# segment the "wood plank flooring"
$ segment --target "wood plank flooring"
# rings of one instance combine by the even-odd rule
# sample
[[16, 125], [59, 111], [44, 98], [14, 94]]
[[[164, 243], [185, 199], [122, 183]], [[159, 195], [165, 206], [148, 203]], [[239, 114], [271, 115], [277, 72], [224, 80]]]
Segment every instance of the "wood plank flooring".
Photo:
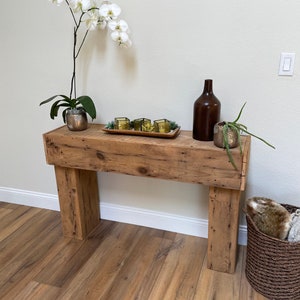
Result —
[[73, 299], [132, 300], [219, 300], [261, 300], [266, 299], [254, 291], [248, 283], [244, 273], [245, 267], [245, 247], [239, 247], [239, 256], [236, 272], [232, 274], [226, 274], [206, 269], [207, 240], [196, 237], [137, 226], [102, 220], [100, 224], [87, 240], [81, 241], [63, 237], [59, 212], [0, 202], [0, 300], [42, 300]]

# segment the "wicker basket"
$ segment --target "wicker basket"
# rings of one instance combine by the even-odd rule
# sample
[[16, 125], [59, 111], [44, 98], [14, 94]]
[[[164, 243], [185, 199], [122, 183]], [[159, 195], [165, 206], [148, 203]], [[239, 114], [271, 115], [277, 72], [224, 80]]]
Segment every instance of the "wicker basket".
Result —
[[[248, 233], [246, 267], [246, 276], [250, 284], [257, 292], [270, 299], [299, 300], [300, 298], [300, 242], [290, 242], [271, 237], [259, 231], [251, 219], [247, 214], [246, 219], [247, 219]], [[298, 207], [282, 204], [289, 212], [294, 212]]]

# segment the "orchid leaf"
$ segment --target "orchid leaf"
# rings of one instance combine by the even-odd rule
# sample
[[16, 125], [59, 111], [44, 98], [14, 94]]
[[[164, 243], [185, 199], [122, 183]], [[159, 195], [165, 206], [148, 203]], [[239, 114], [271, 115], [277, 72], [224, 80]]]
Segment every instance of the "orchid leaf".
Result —
[[[88, 96], [83, 96], [76, 98], [72, 99], [67, 96], [63, 95], [55, 95], [41, 102], [40, 105], [42, 105], [50, 102], [54, 100], [59, 97], [61, 98], [57, 100], [52, 104], [50, 111], [50, 115], [51, 119], [53, 119], [58, 116], [58, 112], [60, 107], [72, 108], [76, 108], [81, 107], [89, 114], [92, 119], [96, 119], [96, 109], [92, 99]], [[65, 117], [66, 111], [65, 109], [62, 113], [62, 115], [65, 123]]]
[[77, 101], [81, 104], [85, 111], [89, 114], [92, 119], [92, 120], [96, 118], [96, 109], [93, 100], [88, 96], [81, 96], [77, 98]]
[[69, 108], [66, 108], [62, 113], [62, 115], [64, 123], [66, 123], [66, 113]]
[[50, 102], [56, 98], [57, 97], [61, 97], [64, 98], [59, 101], [63, 101], [64, 100], [68, 102], [70, 101], [70, 98], [64, 95], [55, 95], [41, 102], [40, 105], [42, 105]]
[[55, 119], [53, 118], [57, 117], [59, 108], [62, 107], [70, 107], [70, 105], [68, 103], [64, 102], [60, 104], [59, 103], [65, 100], [59, 99], [61, 100], [58, 100], [52, 104], [50, 111], [50, 115], [51, 119]]

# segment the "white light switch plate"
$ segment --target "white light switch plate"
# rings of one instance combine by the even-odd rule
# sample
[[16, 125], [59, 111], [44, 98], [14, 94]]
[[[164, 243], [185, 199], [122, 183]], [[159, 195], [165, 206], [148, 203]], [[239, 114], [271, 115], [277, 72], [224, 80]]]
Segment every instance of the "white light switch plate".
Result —
[[295, 53], [289, 53], [283, 52], [285, 53], [281, 53], [279, 70], [278, 75], [285, 76], [292, 76], [294, 71]]

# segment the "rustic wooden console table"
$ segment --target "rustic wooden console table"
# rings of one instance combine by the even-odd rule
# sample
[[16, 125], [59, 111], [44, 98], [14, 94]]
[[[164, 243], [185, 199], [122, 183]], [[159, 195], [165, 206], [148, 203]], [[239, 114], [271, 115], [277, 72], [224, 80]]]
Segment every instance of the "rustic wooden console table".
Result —
[[214, 146], [212, 142], [202, 142], [193, 140], [191, 131], [182, 131], [176, 139], [166, 139], [109, 134], [102, 131], [103, 125], [91, 124], [87, 130], [78, 132], [69, 131], [66, 126], [57, 129], [43, 135], [46, 155], [47, 163], [55, 166], [56, 177], [64, 236], [83, 239], [100, 223], [98, 182], [97, 181], [97, 171], [112, 172], [173, 180], [184, 182], [203, 184], [209, 186], [208, 268], [219, 271], [233, 273], [235, 269], [237, 248], [237, 238], [239, 222], [239, 215], [240, 193], [245, 189], [246, 177], [250, 148], [250, 136], [242, 137], [243, 153], [241, 157], [237, 148], [232, 150], [238, 168], [237, 172], [229, 162], [225, 151]]

